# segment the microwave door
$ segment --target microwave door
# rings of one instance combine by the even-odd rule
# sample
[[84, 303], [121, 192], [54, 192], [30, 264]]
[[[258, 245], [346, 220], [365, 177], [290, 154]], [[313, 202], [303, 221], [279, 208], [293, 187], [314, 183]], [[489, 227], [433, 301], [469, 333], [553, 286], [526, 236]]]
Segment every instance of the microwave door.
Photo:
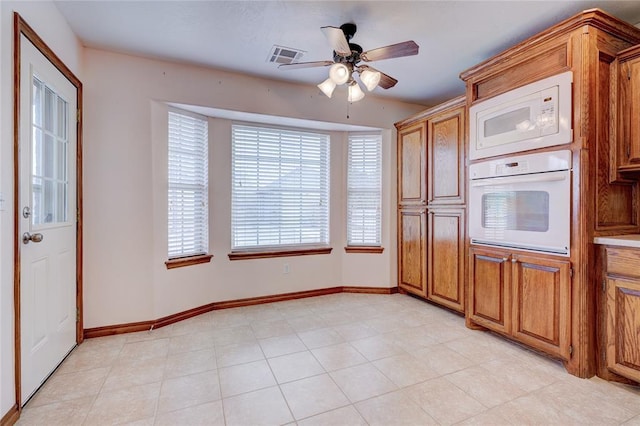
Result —
[[478, 135], [477, 140], [477, 149], [481, 150], [533, 138], [540, 136], [540, 129], [537, 124], [537, 120], [540, 100], [540, 93], [535, 93], [516, 100], [507, 105], [500, 105], [477, 114], [478, 123], [477, 128]]

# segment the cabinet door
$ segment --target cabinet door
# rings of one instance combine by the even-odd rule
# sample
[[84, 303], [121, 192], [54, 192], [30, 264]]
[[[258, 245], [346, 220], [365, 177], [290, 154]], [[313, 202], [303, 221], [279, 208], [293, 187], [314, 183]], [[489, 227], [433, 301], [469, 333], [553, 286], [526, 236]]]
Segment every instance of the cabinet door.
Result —
[[461, 107], [450, 111], [446, 111], [429, 118], [428, 125], [428, 204], [464, 204], [465, 162], [464, 158], [465, 146], [465, 108]]
[[400, 210], [399, 215], [398, 232], [399, 236], [398, 247], [399, 265], [398, 263], [399, 277], [399, 286], [403, 289], [414, 294], [426, 297], [426, 266], [427, 236], [426, 209], [422, 209], [404, 210]]
[[606, 326], [606, 352], [607, 366], [611, 371], [628, 378], [640, 382], [640, 281], [633, 279], [621, 279], [607, 278]]
[[511, 263], [509, 259], [509, 253], [501, 250], [478, 248], [471, 248], [470, 253], [470, 268], [468, 316], [475, 323], [493, 330], [508, 334], [511, 330]]
[[513, 267], [513, 334], [517, 339], [526, 344], [565, 359], [570, 359], [571, 329], [571, 292], [570, 261], [534, 257], [536, 256], [514, 255], [512, 259]]
[[403, 205], [425, 205], [427, 193], [426, 188], [426, 124], [423, 122], [398, 131], [398, 191], [399, 203]]
[[464, 216], [464, 209], [436, 209], [428, 212], [428, 245], [427, 249], [428, 257], [427, 267], [428, 283], [428, 290], [427, 295], [428, 299], [463, 313], [464, 311], [465, 253], [464, 240], [465, 225]]
[[637, 99], [640, 99], [640, 57], [635, 58], [621, 63], [619, 79], [620, 85], [619, 99], [620, 117], [620, 122], [618, 139], [623, 146], [623, 152], [620, 153], [622, 158], [621, 162], [623, 166], [630, 166], [635, 165], [636, 168], [640, 166], [640, 104]]

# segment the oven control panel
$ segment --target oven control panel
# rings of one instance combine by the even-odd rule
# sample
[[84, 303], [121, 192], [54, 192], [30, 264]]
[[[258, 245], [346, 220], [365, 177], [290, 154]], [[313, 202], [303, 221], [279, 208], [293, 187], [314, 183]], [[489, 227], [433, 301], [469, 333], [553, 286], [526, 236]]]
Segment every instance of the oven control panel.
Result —
[[566, 170], [571, 170], [571, 156], [572, 154], [570, 150], [556, 151], [521, 155], [480, 162], [470, 165], [469, 170], [471, 180], [539, 173]]

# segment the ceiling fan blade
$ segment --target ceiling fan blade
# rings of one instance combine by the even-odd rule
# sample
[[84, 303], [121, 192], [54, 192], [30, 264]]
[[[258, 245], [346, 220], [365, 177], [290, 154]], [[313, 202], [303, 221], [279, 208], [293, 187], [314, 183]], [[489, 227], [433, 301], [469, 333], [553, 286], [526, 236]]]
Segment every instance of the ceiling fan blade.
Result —
[[287, 64], [280, 64], [278, 68], [287, 70], [296, 69], [306, 68], [317, 67], [329, 66], [334, 64], [334, 62], [328, 60], [326, 61], [303, 62]]
[[388, 89], [395, 86], [397, 84], [398, 80], [370, 66], [366, 65], [362, 65], [358, 67], [359, 71], [367, 70], [380, 73], [381, 77], [379, 83], [378, 81], [378, 86], [384, 89]]
[[399, 57], [410, 56], [418, 54], [419, 46], [413, 41], [411, 40], [400, 43], [378, 48], [364, 52], [360, 56], [361, 59], [367, 62]]
[[351, 56], [351, 49], [342, 29], [340, 28], [329, 26], [324, 26], [326, 27], [321, 27], [321, 29], [334, 51], [341, 56], [346, 57]]

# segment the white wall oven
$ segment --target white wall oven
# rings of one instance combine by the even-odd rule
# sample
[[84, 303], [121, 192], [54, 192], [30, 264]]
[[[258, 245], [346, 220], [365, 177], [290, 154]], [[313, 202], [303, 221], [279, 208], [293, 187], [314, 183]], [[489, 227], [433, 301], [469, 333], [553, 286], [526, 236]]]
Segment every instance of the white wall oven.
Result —
[[571, 176], [571, 150], [556, 151], [515, 156], [476, 163], [470, 166], [469, 209], [469, 235], [472, 244], [476, 244], [511, 248], [569, 256], [570, 252]]
[[469, 156], [471, 160], [569, 143], [572, 141], [572, 72], [568, 71], [515, 89], [470, 106], [470, 149]]

